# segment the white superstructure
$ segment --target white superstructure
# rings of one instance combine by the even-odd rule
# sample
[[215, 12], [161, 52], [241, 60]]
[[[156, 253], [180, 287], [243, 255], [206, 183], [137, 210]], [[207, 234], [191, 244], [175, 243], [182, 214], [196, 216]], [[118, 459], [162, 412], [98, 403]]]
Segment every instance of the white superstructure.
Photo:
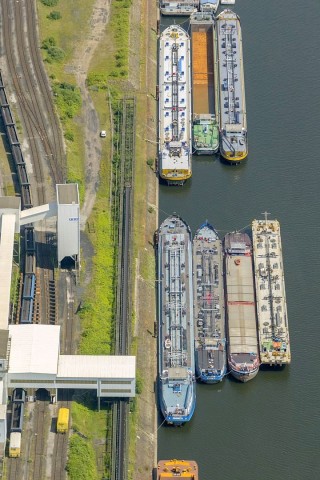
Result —
[[176, 15], [186, 16], [196, 12], [199, 6], [199, 0], [160, 0], [160, 11], [162, 15], [171, 15], [178, 16]]
[[179, 26], [173, 25], [165, 29], [160, 38], [159, 55], [159, 168], [160, 176], [170, 184], [183, 184], [185, 180], [191, 177], [191, 80], [190, 57], [190, 39], [187, 33]]
[[255, 274], [256, 293], [259, 339], [260, 356], [262, 364], [279, 365], [290, 363], [291, 358], [287, 311], [283, 263], [280, 229], [280, 223], [276, 220], [254, 220], [252, 224], [253, 250]]

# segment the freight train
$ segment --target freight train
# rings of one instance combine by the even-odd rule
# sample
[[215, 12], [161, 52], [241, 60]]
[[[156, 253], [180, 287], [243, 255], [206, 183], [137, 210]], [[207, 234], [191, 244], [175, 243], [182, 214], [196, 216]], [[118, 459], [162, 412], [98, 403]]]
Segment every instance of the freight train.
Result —
[[12, 407], [12, 412], [10, 432], [9, 451], [9, 457], [15, 458], [20, 457], [21, 451], [21, 435], [23, 424], [24, 407], [26, 398], [25, 391], [22, 389], [15, 389], [13, 394]]

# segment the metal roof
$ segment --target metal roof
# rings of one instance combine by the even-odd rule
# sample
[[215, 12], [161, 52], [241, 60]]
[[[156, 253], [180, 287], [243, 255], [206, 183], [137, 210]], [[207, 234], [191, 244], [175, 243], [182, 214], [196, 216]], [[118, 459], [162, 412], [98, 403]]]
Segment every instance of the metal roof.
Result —
[[60, 355], [59, 360], [57, 379], [57, 383], [62, 378], [111, 378], [135, 378], [135, 368], [136, 360], [134, 356], [121, 356], [77, 355]]
[[59, 355], [60, 326], [56, 325], [9, 325], [9, 332], [11, 339], [11, 344], [9, 366], [8, 372], [12, 374], [21, 373], [49, 374], [56, 375]]
[[56, 185], [57, 199], [57, 203], [60, 204], [79, 204], [78, 184], [58, 184]]

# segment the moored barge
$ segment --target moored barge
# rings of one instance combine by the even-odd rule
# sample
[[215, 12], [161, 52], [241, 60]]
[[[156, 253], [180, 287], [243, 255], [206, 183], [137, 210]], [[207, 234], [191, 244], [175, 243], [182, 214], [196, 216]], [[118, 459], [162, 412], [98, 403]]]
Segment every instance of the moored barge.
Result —
[[161, 225], [158, 232], [158, 312], [159, 326], [158, 330], [159, 400], [161, 411], [167, 423], [176, 425], [180, 425], [190, 420], [194, 412], [196, 399], [195, 384], [194, 342], [193, 305], [192, 276], [192, 248], [190, 228], [178, 215], [171, 215]]
[[267, 220], [267, 213], [264, 220], [253, 220], [252, 225], [253, 249], [255, 273], [258, 324], [259, 336], [259, 344], [261, 363], [271, 365], [283, 365], [291, 363], [291, 357], [285, 286], [282, 249], [280, 229], [280, 223], [276, 220]]
[[207, 13], [202, 12], [191, 15], [190, 19], [192, 54], [192, 85], [193, 137], [193, 150], [195, 154], [202, 155], [211, 155], [217, 152], [219, 148], [219, 128], [217, 120], [216, 104], [215, 99], [214, 72], [215, 53], [214, 52], [214, 22], [212, 13]]
[[197, 379], [205, 383], [216, 383], [222, 380], [227, 371], [226, 352], [225, 323], [224, 290], [223, 281], [223, 259], [222, 244], [217, 233], [207, 221], [199, 229], [196, 233], [193, 242], [193, 267], [194, 301], [195, 347], [195, 362]]
[[242, 35], [239, 16], [227, 8], [216, 17], [216, 33], [218, 57], [219, 83], [220, 123], [220, 153], [224, 159], [231, 163], [235, 164], [239, 163], [247, 157], [248, 153], [247, 126], [245, 93], [243, 63], [242, 40]]
[[191, 134], [191, 100], [190, 39], [185, 30], [176, 25], [171, 25], [163, 31], [160, 37], [159, 50], [159, 140], [158, 144], [159, 150], [159, 175], [170, 185], [181, 185], [192, 175]]
[[251, 241], [248, 235], [242, 233], [237, 232], [227, 234], [224, 239], [225, 263], [226, 300], [227, 318], [228, 358], [229, 369], [234, 377], [242, 382], [246, 382], [256, 376], [258, 372], [260, 363], [258, 347], [256, 312], [252, 258], [252, 246]]

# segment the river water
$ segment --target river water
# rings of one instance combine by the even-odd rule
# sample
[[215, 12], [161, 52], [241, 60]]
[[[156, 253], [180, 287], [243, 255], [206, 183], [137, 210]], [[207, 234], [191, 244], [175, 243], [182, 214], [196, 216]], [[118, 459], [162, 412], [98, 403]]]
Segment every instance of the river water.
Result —
[[200, 480], [262, 480], [266, 479], [297, 480], [320, 479], [320, 384], [319, 377], [320, 355], [320, 256], [319, 195], [320, 173], [320, 150], [318, 145], [320, 129], [320, 0], [237, 0], [233, 9], [240, 15], [242, 28], [248, 126], [249, 152], [248, 160], [241, 166], [226, 166], [217, 158], [194, 157], [192, 179], [182, 187], [160, 186], [160, 223], [169, 214], [177, 212], [188, 222], [194, 232], [204, 220], [208, 219], [223, 235], [229, 231], [246, 227], [255, 218], [262, 218], [261, 212], [267, 211], [280, 221], [281, 226], [292, 356], [292, 364], [282, 370], [260, 371], [256, 379], [242, 385], [228, 377], [218, 385], [197, 385], [197, 405], [193, 420], [180, 428], [160, 426], [158, 433], [158, 459], [174, 458], [193, 459], [199, 463]]

